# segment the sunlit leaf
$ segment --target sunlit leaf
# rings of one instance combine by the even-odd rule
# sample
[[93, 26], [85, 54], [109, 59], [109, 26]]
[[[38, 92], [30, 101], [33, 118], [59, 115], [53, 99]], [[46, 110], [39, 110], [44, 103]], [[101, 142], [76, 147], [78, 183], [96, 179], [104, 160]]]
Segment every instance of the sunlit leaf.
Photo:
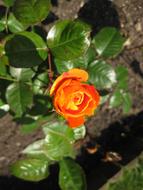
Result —
[[120, 65], [116, 67], [115, 72], [116, 70], [117, 79], [118, 83], [117, 84], [117, 88], [121, 89], [125, 89], [125, 91], [128, 87], [128, 82], [127, 84], [128, 78], [128, 73], [127, 68], [126, 68], [123, 66]]
[[63, 190], [84, 190], [88, 189], [86, 187], [86, 182], [84, 173], [82, 169], [78, 164], [74, 162], [74, 160], [67, 158], [64, 159], [59, 162], [60, 167], [59, 180], [60, 189], [61, 188]]
[[101, 189], [104, 190], [120, 190], [118, 189], [125, 190], [142, 190], [143, 184], [143, 163], [142, 159], [140, 160], [136, 159], [130, 163], [125, 168], [124, 166], [120, 172], [116, 177], [116, 178], [111, 179], [111, 181], [107, 182], [107, 184]]
[[35, 142], [27, 146], [22, 152], [24, 154], [26, 154], [31, 157], [34, 156], [32, 157], [36, 156], [34, 157], [39, 157], [39, 158], [44, 156], [42, 155], [45, 155], [43, 148], [44, 143], [45, 145], [45, 140], [43, 139], [41, 140], [35, 141]]
[[112, 108], [117, 107], [121, 105], [123, 101], [122, 92], [119, 91], [121, 90], [117, 90], [117, 92], [116, 90], [112, 96], [111, 95], [110, 102], [110, 107]]
[[0, 21], [0, 31], [1, 33], [4, 29], [5, 30], [6, 25], [6, 21], [5, 18], [1, 18]]
[[123, 110], [124, 113], [128, 113], [130, 110], [132, 105], [132, 101], [130, 93], [123, 90], [116, 90], [111, 97], [109, 102], [109, 106], [112, 108], [120, 106], [122, 106]]
[[88, 68], [89, 76], [89, 81], [95, 85], [95, 87], [100, 88], [98, 89], [102, 89], [111, 88], [116, 82], [116, 74], [113, 68], [108, 64], [104, 61], [95, 61], [91, 63]]
[[74, 148], [73, 150], [74, 135], [72, 129], [71, 129], [66, 126], [62, 125], [59, 123], [49, 123], [49, 124], [44, 126], [44, 131], [46, 135], [45, 142], [44, 146], [43, 147], [44, 150], [46, 155], [52, 160], [60, 160], [64, 157], [74, 157], [75, 155]]
[[45, 157], [48, 159], [52, 161], [57, 161], [61, 160], [64, 156], [74, 157], [73, 143], [74, 139], [74, 135], [72, 129], [66, 128], [66, 126], [61, 126], [60, 124], [52, 122], [54, 123], [49, 125], [49, 124], [44, 125], [44, 132], [46, 136], [46, 138], [35, 142], [28, 146], [23, 152], [23, 153], [33, 157], [38, 156], [40, 159], [40, 155], [41, 157]]
[[66, 61], [58, 59], [55, 59], [55, 63], [58, 73], [59, 73], [63, 74], [62, 73], [67, 71], [73, 68], [77, 68], [86, 69], [89, 63], [91, 63], [93, 60], [94, 62], [94, 60], [96, 56], [95, 50], [91, 48], [89, 48], [85, 54], [84, 54], [80, 57], [72, 60]]
[[33, 77], [35, 73], [32, 69], [28, 68], [20, 68], [10, 67], [10, 74], [19, 81], [27, 81], [31, 79], [33, 78], [31, 77]]
[[97, 53], [102, 56], [106, 58], [115, 56], [120, 53], [123, 48], [123, 43], [124, 45], [125, 40], [121, 35], [119, 31], [115, 28], [111, 27], [106, 27], [104, 28], [94, 37], [93, 42], [95, 45]]
[[51, 116], [51, 119], [49, 119], [49, 123], [48, 121], [44, 126], [43, 124], [43, 131], [46, 136], [49, 132], [49, 131], [52, 132], [50, 131], [55, 131], [60, 134], [62, 134], [68, 139], [70, 143], [73, 143], [75, 138], [74, 131], [66, 125], [64, 121], [57, 120], [57, 118], [55, 118], [55, 121], [54, 118], [55, 117], [57, 116]]
[[123, 93], [123, 111], [124, 113], [128, 113], [130, 110], [132, 106], [132, 101], [131, 94], [127, 92], [125, 93]]
[[15, 18], [15, 17], [11, 12], [8, 18], [7, 24], [10, 31], [10, 32], [15, 33], [17, 33], [23, 31], [28, 27], [23, 25]]
[[28, 85], [21, 82], [16, 82], [18, 83], [13, 83], [9, 86], [8, 87], [6, 93], [6, 95], [7, 101], [10, 106], [11, 110], [17, 114], [17, 115], [21, 116], [26, 110], [26, 109], [32, 105], [33, 98], [33, 94], [31, 90], [30, 86], [28, 86]]
[[48, 88], [49, 79], [48, 74], [49, 73], [45, 72], [43, 73], [38, 75], [34, 81], [33, 85], [33, 89], [35, 94], [43, 94], [46, 88]]
[[0, 99], [0, 118], [4, 116], [9, 110], [10, 109], [9, 105], [5, 103]]
[[86, 133], [86, 129], [84, 125], [83, 125], [79, 127], [78, 127], [72, 130], [74, 130], [74, 136], [75, 140], [83, 139], [84, 138]]
[[13, 175], [19, 178], [30, 181], [39, 181], [48, 177], [49, 173], [48, 168], [48, 162], [43, 160], [37, 159], [24, 159], [26, 160], [21, 160], [16, 162], [16, 163], [11, 166], [11, 171], [12, 175]]
[[48, 34], [47, 38], [47, 42], [50, 49], [55, 58], [63, 60], [69, 60], [77, 58], [86, 52], [90, 44], [89, 37], [90, 33], [90, 29], [89, 26], [81, 22], [77, 21], [63, 20], [65, 21], [60, 21], [55, 24], [51, 29]]
[[50, 0], [20, 0], [16, 0], [13, 7], [13, 12], [16, 18], [22, 23], [28, 25], [32, 25], [42, 21], [43, 20], [48, 16], [51, 6]]

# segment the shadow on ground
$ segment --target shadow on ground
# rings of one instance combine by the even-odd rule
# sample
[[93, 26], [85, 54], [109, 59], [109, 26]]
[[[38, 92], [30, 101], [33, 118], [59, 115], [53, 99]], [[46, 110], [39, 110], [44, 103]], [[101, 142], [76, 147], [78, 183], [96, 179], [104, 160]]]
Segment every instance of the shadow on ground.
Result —
[[[78, 158], [79, 163], [81, 164], [84, 169], [86, 174], [87, 174], [88, 190], [95, 189], [93, 190], [98, 190], [102, 185], [106, 183], [106, 181], [114, 175], [120, 170], [121, 166], [123, 166], [127, 164], [132, 160], [136, 158], [143, 150], [143, 111], [142, 111], [136, 115], [132, 115], [122, 119], [120, 122], [116, 122], [110, 125], [109, 128], [103, 130], [100, 137], [93, 139], [94, 144], [95, 142], [100, 145], [99, 151], [97, 153], [93, 154], [88, 154], [84, 149], [82, 153], [82, 156]], [[121, 155], [122, 160], [119, 162], [103, 162], [103, 158], [105, 158], [106, 152], [115, 152]]]
[[[110, 125], [109, 128], [103, 130], [100, 137], [92, 140], [101, 146], [96, 154], [90, 154], [83, 148], [81, 155], [77, 159], [78, 163], [82, 166], [85, 172], [88, 186], [88, 190], [93, 190], [91, 189], [98, 190], [110, 178], [115, 174], [121, 169], [121, 165], [123, 166], [127, 164], [132, 160], [138, 156], [143, 150], [143, 111], [142, 111], [136, 115], [132, 115]], [[47, 190], [60, 190], [58, 186], [58, 167], [59, 166], [55, 165], [50, 168], [50, 176], [46, 179], [40, 182], [35, 183], [31, 182], [24, 181], [14, 177], [0, 176], [0, 189], [3, 190], [26, 190], [24, 189], [31, 190], [40, 190], [38, 189]], [[103, 162], [104, 155], [110, 151], [115, 152], [121, 155], [122, 159], [119, 163], [114, 162]]]
[[30, 182], [22, 180], [12, 176], [0, 176], [0, 190], [31, 190], [60, 190], [60, 188], [58, 186], [58, 167], [57, 165], [50, 167], [50, 173], [51, 175], [46, 179], [39, 182]]
[[120, 26], [119, 17], [114, 4], [111, 1], [107, 0], [88, 0], [84, 5], [79, 11], [78, 16], [79, 19], [82, 20], [87, 23], [91, 25], [93, 30], [93, 34], [94, 34], [100, 30], [102, 28], [106, 26], [113, 26], [117, 28], [121, 27]]

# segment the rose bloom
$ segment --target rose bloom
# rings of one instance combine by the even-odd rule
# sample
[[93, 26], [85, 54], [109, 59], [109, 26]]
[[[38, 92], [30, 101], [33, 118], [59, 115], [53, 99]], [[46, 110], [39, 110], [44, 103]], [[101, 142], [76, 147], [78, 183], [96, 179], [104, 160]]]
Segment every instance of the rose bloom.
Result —
[[65, 72], [56, 79], [52, 86], [50, 90], [50, 95], [54, 97], [53, 101], [56, 112], [63, 116], [68, 122], [69, 126], [73, 128], [81, 126], [85, 121], [86, 116], [90, 116], [94, 114], [94, 112], [97, 107], [99, 103], [100, 98], [99, 94], [93, 85], [89, 85], [82, 82], [86, 82], [88, 79], [88, 74], [86, 71], [79, 69], [75, 68], [73, 69], [72, 69], [67, 72]]

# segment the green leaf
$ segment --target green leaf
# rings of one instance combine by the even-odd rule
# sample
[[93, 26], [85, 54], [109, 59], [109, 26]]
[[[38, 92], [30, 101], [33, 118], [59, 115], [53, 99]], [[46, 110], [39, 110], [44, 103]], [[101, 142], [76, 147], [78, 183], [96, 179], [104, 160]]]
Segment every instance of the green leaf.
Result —
[[46, 44], [45, 43], [41, 37], [35, 33], [31, 32], [21, 32], [21, 33], [13, 35], [6, 43], [5, 47], [6, 55], [8, 56], [9, 60], [11, 66], [19, 68], [28, 68], [36, 66], [43, 62], [47, 57], [48, 56]]
[[118, 106], [122, 105], [123, 109], [124, 114], [125, 113], [128, 113], [130, 111], [132, 104], [131, 96], [130, 93], [127, 92], [123, 90], [116, 90], [112, 96], [111, 97], [109, 102], [110, 108], [118, 107]]
[[45, 88], [48, 88], [49, 79], [48, 74], [49, 73], [45, 72], [43, 73], [38, 75], [34, 81], [33, 84], [33, 89], [35, 94], [43, 94], [45, 90]]
[[116, 74], [113, 68], [108, 64], [104, 61], [98, 61], [98, 60], [93, 62], [89, 65], [88, 69], [89, 75], [89, 81], [95, 85], [97, 87], [95, 88], [104, 89], [111, 88], [116, 82]]
[[109, 94], [104, 94], [106, 95], [102, 95], [100, 96], [101, 100], [100, 101], [100, 105], [104, 104], [108, 99], [109, 98]]
[[45, 154], [43, 147], [44, 143], [45, 145], [45, 140], [43, 139], [41, 140], [35, 141], [35, 142], [27, 146], [22, 152], [24, 154], [26, 154], [31, 157], [40, 158], [38, 159], [43, 158], [47, 158], [48, 159], [45, 155]]
[[123, 66], [120, 65], [116, 67], [117, 80], [124, 80], [122, 79], [127, 80], [128, 76], [128, 73], [127, 68], [126, 68]]
[[27, 81], [31, 80], [35, 73], [32, 69], [28, 68], [20, 68], [10, 67], [10, 74], [19, 81]]
[[46, 156], [50, 158], [51, 160], [55, 160], [59, 161], [60, 160], [64, 157], [70, 157], [74, 158], [75, 157], [75, 153], [73, 148], [74, 136], [72, 129], [71, 129], [66, 126], [60, 124], [62, 123], [57, 123], [55, 122], [44, 126], [44, 133], [46, 134], [45, 143], [43, 146], [44, 151]]
[[86, 133], [86, 129], [84, 125], [81, 126], [73, 129], [74, 133], [74, 136], [75, 140], [83, 139], [84, 138]]
[[31, 157], [31, 156], [40, 158], [40, 157], [44, 158], [45, 157], [50, 160], [53, 161], [57, 161], [61, 160], [64, 156], [74, 157], [74, 152], [73, 148], [74, 136], [72, 129], [71, 129], [66, 126], [61, 126], [60, 124], [53, 122], [53, 123], [44, 125], [44, 132], [46, 136], [46, 138], [41, 140], [39, 140], [33, 143], [27, 147], [26, 148], [23, 152], [25, 154], [26, 154]]
[[48, 122], [44, 125], [43, 126], [43, 131], [45, 135], [49, 134], [49, 130], [51, 132], [53, 131], [54, 133], [54, 131], [58, 133], [59, 135], [62, 134], [68, 139], [71, 144], [74, 143], [75, 139], [75, 135], [73, 129], [69, 128], [65, 123], [64, 121], [57, 120], [57, 118], [53, 118], [57, 116], [57, 115], [53, 116], [52, 115], [50, 119], [49, 117], [49, 122]]
[[9, 111], [9, 105], [4, 103], [0, 98], [0, 109], [6, 112]]
[[121, 168], [120, 172], [117, 173], [116, 177], [111, 178], [101, 189], [102, 190], [142, 190], [143, 188], [143, 162], [142, 155], [141, 155], [131, 162], [126, 166]]
[[91, 63], [93, 60], [94, 62], [95, 56], [96, 55], [94, 49], [90, 48], [89, 48], [86, 53], [82, 56], [78, 58], [72, 60], [66, 61], [58, 59], [55, 59], [55, 63], [58, 73], [62, 74], [62, 73], [67, 71], [73, 68], [77, 68], [86, 69], [89, 63]]
[[55, 24], [51, 29], [48, 34], [47, 38], [47, 42], [50, 49], [55, 58], [63, 60], [69, 60], [77, 58], [86, 52], [90, 44], [89, 37], [90, 33], [90, 29], [89, 26], [81, 22], [77, 21], [63, 20], [65, 21], [60, 21]]
[[10, 109], [8, 104], [5, 104], [0, 98], [0, 118], [4, 116], [9, 110]]
[[26, 110], [26, 109], [32, 105], [33, 98], [33, 94], [31, 90], [30, 86], [28, 86], [28, 85], [21, 82], [17, 83], [14, 83], [9, 86], [8, 87], [6, 92], [6, 96], [8, 104], [10, 105], [10, 107], [14, 113], [15, 112], [18, 116], [21, 116]]
[[49, 112], [50, 111], [54, 108], [53, 107], [51, 99], [48, 95], [43, 96], [45, 95], [35, 95], [34, 98], [33, 105], [30, 111], [29, 112], [30, 115], [34, 116], [38, 117], [36, 116], [42, 116], [40, 117], [47, 116], [48, 116]]
[[125, 93], [123, 93], [123, 111], [124, 113], [128, 113], [130, 110], [132, 106], [132, 103], [131, 94], [127, 92]]
[[5, 54], [4, 48], [4, 44], [0, 44], [0, 57], [4, 56]]
[[30, 181], [39, 181], [48, 177], [49, 173], [48, 168], [48, 162], [43, 160], [35, 159], [24, 159], [26, 160], [21, 160], [16, 162], [16, 163], [11, 166], [11, 173], [15, 176], [22, 179]]
[[51, 4], [50, 0], [16, 0], [13, 7], [13, 12], [16, 18], [22, 23], [28, 25], [33, 25], [37, 23], [42, 21], [43, 20], [48, 16], [51, 6]]
[[69, 70], [73, 68], [77, 68], [80, 67], [79, 61], [81, 60], [77, 59], [75, 60], [77, 61], [74, 60], [69, 61], [71, 60], [68, 61], [60, 60], [61, 59], [56, 59], [54, 60], [58, 73], [62, 74], [63, 72], [67, 72]]
[[123, 45], [125, 41], [125, 39], [121, 36], [119, 31], [115, 28], [111, 27], [106, 27], [104, 28], [94, 37], [93, 42], [96, 48], [97, 52], [100, 56], [102, 56], [106, 58], [111, 57], [118, 55], [121, 51], [123, 47]]
[[31, 133], [36, 130], [39, 126], [37, 123], [37, 120], [36, 119], [29, 116], [25, 116], [27, 117], [21, 117], [20, 119], [16, 119], [16, 120], [20, 125], [20, 130], [23, 134], [27, 134]]
[[127, 84], [128, 77], [128, 73], [127, 68], [126, 68], [123, 66], [117, 66], [115, 70], [116, 71], [117, 81], [118, 81], [117, 86], [118, 89], [125, 89], [125, 91], [128, 87], [128, 82]]
[[15, 0], [3, 0], [4, 4], [8, 7], [12, 6], [13, 5]]
[[5, 18], [1, 18], [0, 21], [0, 31], [1, 33], [4, 29], [5, 31], [6, 22]]
[[85, 190], [87, 189], [86, 184], [85, 176], [83, 171], [81, 167], [71, 159], [67, 158], [64, 158], [66, 159], [61, 160], [59, 164], [60, 164], [59, 182], [60, 188], [63, 190]]
[[5, 56], [2, 56], [0, 59], [0, 75], [3, 76], [7, 75], [7, 71], [5, 63]]
[[111, 108], [117, 107], [121, 105], [123, 101], [122, 94], [123, 93], [119, 91], [121, 90], [116, 90], [112, 96], [111, 96], [109, 104]]
[[16, 33], [21, 32], [25, 30], [27, 27], [28, 26], [25, 26], [18, 21], [12, 13], [11, 12], [8, 18], [8, 22], [7, 22], [9, 30], [11, 31], [9, 32]]

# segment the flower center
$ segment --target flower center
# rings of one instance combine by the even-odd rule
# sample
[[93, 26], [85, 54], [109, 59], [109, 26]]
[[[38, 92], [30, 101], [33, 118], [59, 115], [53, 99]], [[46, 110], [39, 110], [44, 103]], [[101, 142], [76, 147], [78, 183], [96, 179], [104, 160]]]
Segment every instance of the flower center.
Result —
[[74, 110], [78, 110], [78, 105], [80, 105], [83, 101], [84, 97], [84, 93], [82, 92], [76, 92], [72, 94], [70, 98], [70, 100], [67, 105], [67, 109]]
[[81, 92], [77, 92], [79, 93], [75, 93], [73, 99], [74, 104], [76, 105], [80, 105], [82, 103], [84, 96], [85, 95]]

